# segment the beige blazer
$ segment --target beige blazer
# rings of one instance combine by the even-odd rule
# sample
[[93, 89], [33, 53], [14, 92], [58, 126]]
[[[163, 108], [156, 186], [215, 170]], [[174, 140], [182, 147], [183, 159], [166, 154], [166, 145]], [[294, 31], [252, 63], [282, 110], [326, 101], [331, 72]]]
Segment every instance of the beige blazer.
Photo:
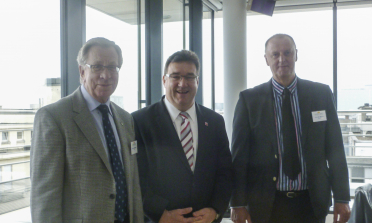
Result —
[[[114, 222], [115, 201], [115, 182], [107, 155], [95, 125], [94, 120], [88, 108], [79, 87], [75, 92], [53, 104], [43, 107], [36, 113], [31, 148], [31, 214], [33, 223], [60, 222], [66, 222], [70, 223], [85, 222], [93, 223]], [[142, 223], [144, 219], [140, 189], [136, 155], [131, 155], [130, 148], [130, 143], [135, 140], [133, 121], [131, 115], [113, 103], [111, 103], [115, 123], [120, 139], [127, 183], [130, 223]]]

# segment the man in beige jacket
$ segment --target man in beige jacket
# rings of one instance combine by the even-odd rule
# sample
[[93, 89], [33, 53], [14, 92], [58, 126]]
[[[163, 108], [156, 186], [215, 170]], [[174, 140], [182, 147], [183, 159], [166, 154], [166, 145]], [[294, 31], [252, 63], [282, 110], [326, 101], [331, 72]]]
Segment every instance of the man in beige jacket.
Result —
[[110, 96], [115, 90], [118, 83], [119, 71], [123, 61], [120, 47], [113, 42], [103, 38], [95, 38], [88, 41], [80, 50], [78, 59], [81, 85], [75, 92], [53, 104], [41, 108], [36, 114], [32, 141], [31, 156], [31, 211], [33, 223], [58, 222], [64, 222], [75, 223], [80, 222], [143, 223], [143, 212], [139, 182], [135, 148], [131, 149], [131, 143], [135, 141], [132, 116], [111, 101]]

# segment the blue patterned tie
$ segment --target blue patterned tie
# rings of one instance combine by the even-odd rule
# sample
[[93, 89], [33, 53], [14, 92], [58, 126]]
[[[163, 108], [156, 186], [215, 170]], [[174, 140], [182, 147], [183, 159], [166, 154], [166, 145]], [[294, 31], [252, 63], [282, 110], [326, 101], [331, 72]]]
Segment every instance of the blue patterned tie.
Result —
[[123, 169], [115, 138], [109, 118], [108, 113], [108, 105], [102, 104], [97, 108], [102, 114], [102, 118], [105, 136], [108, 149], [111, 161], [111, 166], [115, 181], [116, 190], [115, 215], [116, 219], [122, 221], [123, 223], [127, 216], [127, 189], [125, 175]]

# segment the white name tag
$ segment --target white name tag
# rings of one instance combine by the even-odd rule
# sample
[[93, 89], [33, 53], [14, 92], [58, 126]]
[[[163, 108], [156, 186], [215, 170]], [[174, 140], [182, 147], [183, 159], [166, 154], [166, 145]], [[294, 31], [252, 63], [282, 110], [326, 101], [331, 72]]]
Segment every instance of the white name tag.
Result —
[[131, 155], [137, 154], [138, 150], [137, 152], [137, 141], [133, 141], [132, 143], [131, 141]]
[[326, 111], [324, 110], [320, 111], [313, 111], [312, 114], [313, 122], [315, 122], [326, 121], [327, 119], [326, 115]]

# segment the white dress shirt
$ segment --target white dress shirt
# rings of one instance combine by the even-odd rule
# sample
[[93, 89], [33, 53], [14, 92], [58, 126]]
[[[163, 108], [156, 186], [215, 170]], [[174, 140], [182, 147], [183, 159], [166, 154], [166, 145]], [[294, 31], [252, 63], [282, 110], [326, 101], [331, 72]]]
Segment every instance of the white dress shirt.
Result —
[[[195, 103], [194, 103], [191, 108], [186, 111], [188, 115], [188, 118], [190, 123], [193, 139], [194, 154], [193, 155], [194, 160], [193, 161], [194, 165], [192, 167], [192, 171], [194, 171], [195, 166], [196, 162], [198, 143], [198, 130], [197, 117], [196, 112]], [[174, 126], [179, 138], [180, 138], [181, 125], [182, 119], [179, 115], [181, 111], [178, 110], [175, 106], [170, 103], [166, 97], [164, 97], [164, 102], [167, 109], [169, 113]]]

